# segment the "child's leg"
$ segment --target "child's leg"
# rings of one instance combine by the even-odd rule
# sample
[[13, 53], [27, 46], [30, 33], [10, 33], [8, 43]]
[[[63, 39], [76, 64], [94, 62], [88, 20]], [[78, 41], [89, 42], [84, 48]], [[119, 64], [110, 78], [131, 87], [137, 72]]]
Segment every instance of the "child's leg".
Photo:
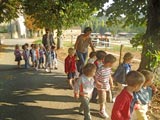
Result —
[[57, 59], [55, 57], [54, 62], [54, 68], [57, 69], [58, 63]]
[[148, 120], [146, 113], [147, 113], [148, 109], [148, 105], [140, 105], [140, 109], [139, 110], [135, 110], [136, 115], [137, 119], [138, 120]]
[[20, 68], [20, 61], [17, 62], [18, 68]]
[[89, 98], [85, 97], [80, 97], [81, 105], [80, 104], [80, 109], [84, 110], [84, 120], [91, 120], [90, 110], [89, 101], [90, 101]]
[[96, 102], [97, 94], [98, 96], [97, 88], [94, 88], [92, 95], [91, 101], [92, 100], [94, 102]]

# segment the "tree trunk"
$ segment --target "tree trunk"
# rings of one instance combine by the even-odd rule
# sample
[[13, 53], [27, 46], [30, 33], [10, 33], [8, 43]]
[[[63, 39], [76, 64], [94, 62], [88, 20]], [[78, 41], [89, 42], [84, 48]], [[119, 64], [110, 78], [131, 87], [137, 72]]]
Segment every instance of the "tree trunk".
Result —
[[160, 50], [160, 1], [158, 0], [148, 0], [148, 9], [147, 14], [148, 12], [147, 19], [148, 19], [147, 24], [147, 29], [145, 34], [144, 37], [143, 47], [141, 57], [141, 62], [139, 68], [139, 70], [146, 69], [147, 69], [151, 70], [152, 68], [151, 63], [154, 62], [154, 58], [149, 54], [148, 55], [149, 50], [152, 54], [156, 53], [154, 52]]
[[62, 29], [57, 29], [57, 49], [63, 48], [62, 47], [62, 36], [61, 38], [62, 33]]

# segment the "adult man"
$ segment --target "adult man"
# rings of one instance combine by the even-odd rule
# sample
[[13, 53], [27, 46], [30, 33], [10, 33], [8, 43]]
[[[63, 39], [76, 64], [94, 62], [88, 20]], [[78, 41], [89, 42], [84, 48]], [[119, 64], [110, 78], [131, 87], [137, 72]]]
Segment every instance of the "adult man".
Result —
[[44, 46], [44, 47], [48, 46], [52, 46], [55, 45], [54, 38], [53, 40], [53, 35], [51, 34], [49, 29], [45, 29], [46, 33], [46, 34], [43, 35], [42, 42]]

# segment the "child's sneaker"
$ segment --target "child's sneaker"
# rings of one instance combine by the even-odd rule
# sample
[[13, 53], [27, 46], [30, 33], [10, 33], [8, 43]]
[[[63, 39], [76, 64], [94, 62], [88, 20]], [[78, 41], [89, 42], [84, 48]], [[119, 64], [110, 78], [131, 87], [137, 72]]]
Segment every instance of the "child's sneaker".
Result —
[[44, 71], [49, 72], [49, 70], [47, 69]]
[[53, 69], [57, 70], [59, 68], [56, 67]]
[[101, 117], [105, 118], [109, 118], [109, 115], [104, 111], [100, 111], [99, 113]]

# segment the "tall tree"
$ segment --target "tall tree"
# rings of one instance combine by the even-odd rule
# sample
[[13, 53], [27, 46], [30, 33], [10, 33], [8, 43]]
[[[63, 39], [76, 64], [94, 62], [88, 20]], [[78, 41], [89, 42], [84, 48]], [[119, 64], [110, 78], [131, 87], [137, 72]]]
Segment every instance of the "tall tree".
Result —
[[141, 56], [141, 61], [139, 69], [151, 69], [155, 67], [160, 60], [159, 57], [156, 56], [158, 50], [159, 52], [160, 48], [160, 0], [118, 0], [114, 0], [114, 3], [110, 5], [110, 7], [109, 8], [105, 10], [103, 9], [101, 13], [105, 13], [106, 17], [107, 15], [108, 17], [107, 23], [108, 22], [112, 24], [120, 23], [122, 18], [124, 18], [125, 22], [125, 25], [129, 25], [132, 24], [135, 26], [139, 26], [143, 24], [145, 24], [147, 27], [145, 34], [143, 35], [138, 39], [134, 39], [133, 44], [136, 45], [142, 44], [143, 46], [143, 48]]

